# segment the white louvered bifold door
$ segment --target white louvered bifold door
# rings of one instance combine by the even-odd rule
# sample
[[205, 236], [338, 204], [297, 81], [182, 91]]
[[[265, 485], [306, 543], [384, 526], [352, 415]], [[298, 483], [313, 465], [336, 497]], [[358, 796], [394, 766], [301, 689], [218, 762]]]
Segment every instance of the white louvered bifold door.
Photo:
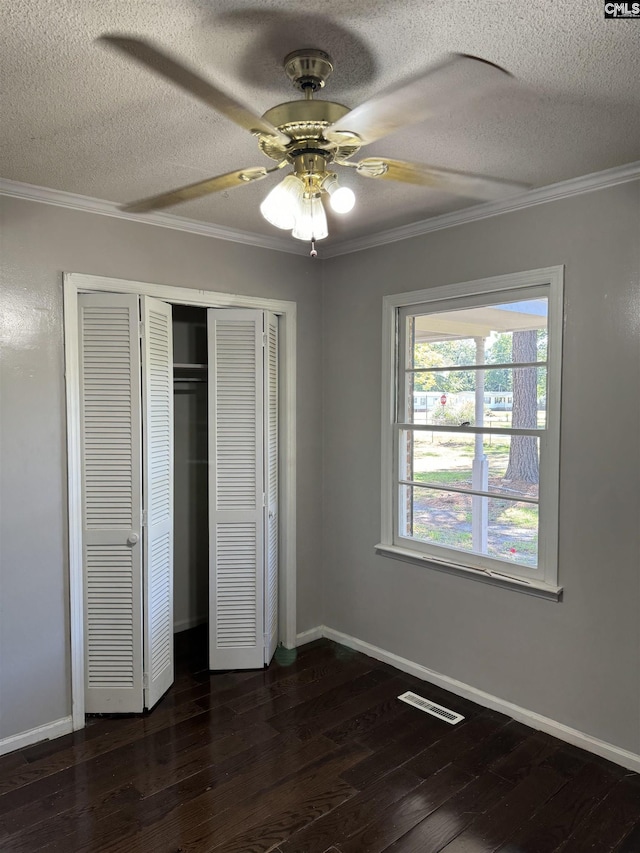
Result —
[[263, 400], [263, 312], [246, 309], [208, 309], [209, 411], [209, 531], [210, 563], [209, 602], [209, 665], [211, 670], [259, 668], [264, 665], [264, 567]]
[[142, 389], [143, 409], [143, 504], [147, 521], [143, 529], [144, 591], [144, 640], [145, 708], [152, 708], [173, 683], [174, 673], [173, 648], [173, 359], [171, 306], [156, 299], [143, 296], [141, 302], [143, 325]]
[[278, 318], [275, 314], [265, 313], [266, 342], [264, 363], [265, 415], [265, 491], [266, 495], [265, 548], [265, 664], [270, 662], [276, 650], [278, 639], [278, 527], [279, 523], [278, 502], [278, 442], [279, 438], [278, 423]]
[[79, 347], [82, 471], [83, 556], [85, 599], [85, 706], [88, 713], [129, 713], [143, 711], [142, 622], [141, 494], [140, 344], [138, 296], [122, 294], [84, 294], [79, 296], [80, 341]]

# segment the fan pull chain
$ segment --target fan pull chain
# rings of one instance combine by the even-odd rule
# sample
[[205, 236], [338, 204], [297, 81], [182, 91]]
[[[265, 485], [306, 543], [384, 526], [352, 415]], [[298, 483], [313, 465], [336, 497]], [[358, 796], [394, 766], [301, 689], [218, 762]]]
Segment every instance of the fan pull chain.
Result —
[[315, 240], [312, 239], [311, 242], [310, 258], [316, 258], [318, 254], [318, 253], [315, 247]]

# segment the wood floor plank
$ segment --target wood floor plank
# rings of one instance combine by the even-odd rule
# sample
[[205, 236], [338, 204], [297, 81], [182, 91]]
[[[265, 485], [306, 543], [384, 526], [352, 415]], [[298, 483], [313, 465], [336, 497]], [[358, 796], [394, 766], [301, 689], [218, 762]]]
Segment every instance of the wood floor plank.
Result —
[[[336, 677], [335, 653], [330, 649], [323, 649], [318, 655], [318, 661], [311, 666], [292, 671], [281, 669], [278, 674], [282, 677], [269, 679], [261, 688], [250, 693], [245, 689], [237, 692], [237, 698], [228, 697], [224, 703], [235, 712], [240, 714], [248, 712], [258, 705], [282, 695], [302, 693], [307, 686], [311, 684]], [[357, 657], [350, 663], [363, 673], [372, 670]], [[344, 671], [341, 666], [339, 671]]]
[[[238, 802], [256, 795], [302, 768], [329, 755], [336, 748], [332, 742], [321, 738], [304, 745], [290, 736], [281, 736], [265, 744], [247, 749], [174, 784], [130, 807], [121, 810], [106, 820], [94, 822], [95, 837], [107, 848], [129, 844], [131, 839], [153, 833], [154, 827], [161, 822], [190, 824], [205, 820], [213, 813], [223, 813]], [[83, 828], [75, 825], [61, 842], [50, 845], [52, 850], [82, 849]]]
[[[128, 839], [125, 847], [120, 840], [112, 844], [100, 844], [93, 849], [102, 853], [131, 853], [135, 852], [174, 853], [178, 849], [183, 853], [201, 853], [232, 840], [239, 832], [253, 830], [263, 824], [267, 824], [283, 803], [297, 815], [300, 809], [313, 820], [311, 805], [315, 796], [322, 799], [327, 792], [337, 792], [336, 796], [344, 800], [356, 791], [338, 778], [340, 771], [361, 758], [363, 748], [356, 746], [340, 747], [296, 773], [249, 796], [236, 791], [232, 801], [222, 808], [211, 809], [212, 797], [200, 796], [181, 806]], [[84, 847], [78, 847], [75, 853], [83, 853]]]
[[[623, 838], [630, 833], [635, 824], [640, 824], [640, 777], [634, 774], [622, 778], [608, 791], [606, 795], [583, 823], [574, 829], [565, 845], [561, 847], [562, 853], [607, 853], [615, 849], [616, 853], [639, 853], [640, 845], [634, 847], [631, 842], [627, 843], [627, 850], [624, 850]], [[636, 838], [640, 840], [640, 830], [635, 833]], [[622, 845], [622, 851], [616, 850], [616, 845]]]
[[[301, 739], [312, 737], [317, 730], [324, 732], [333, 728], [349, 719], [362, 713], [368, 713], [374, 708], [393, 699], [398, 689], [398, 682], [392, 679], [374, 685], [336, 705], [332, 708], [326, 708], [320, 713], [303, 720], [298, 724], [294, 725], [294, 729]], [[270, 720], [270, 724], [274, 725], [274, 721]]]
[[[83, 730], [0, 757], [0, 848], [3, 853], [347, 853], [507, 853], [640, 853], [640, 776], [520, 724], [362, 654], [323, 639], [292, 651], [279, 649], [267, 670], [208, 672], [206, 625], [176, 637], [176, 683], [152, 712], [141, 716], [89, 717]], [[407, 689], [463, 714], [465, 719], [455, 727], [398, 701]]]
[[319, 712], [325, 708], [334, 706], [349, 697], [378, 684], [381, 679], [368, 668], [366, 664], [356, 660], [347, 662], [344, 666], [336, 667], [333, 672], [306, 685], [267, 698], [257, 706], [238, 715], [248, 724], [259, 721], [268, 721], [281, 731], [296, 722], [301, 721], [312, 714], [315, 707]]
[[388, 686], [389, 696], [340, 722], [329, 728], [325, 729], [325, 734], [336, 743], [340, 744], [355, 740], [362, 742], [364, 737], [378, 727], [387, 724], [396, 726], [400, 723], [409, 719], [405, 709], [407, 707], [397, 699], [396, 691], [394, 685], [398, 683], [392, 679]]
[[455, 761], [462, 758], [466, 752], [476, 748], [502, 729], [505, 725], [502, 720], [496, 719], [493, 715], [489, 714], [453, 726], [443, 723], [446, 729], [440, 738], [431, 745], [419, 753], [406, 764], [407, 769], [425, 779], [450, 761]]
[[[219, 853], [265, 853], [273, 848], [274, 843], [287, 838], [299, 829], [308, 825], [344, 802], [353, 795], [353, 790], [339, 778], [326, 779], [325, 785], [309, 786], [303, 792], [301, 791], [294, 802], [289, 802], [285, 808], [281, 806], [279, 810], [270, 810], [268, 815], [264, 816], [255, 827], [240, 832], [227, 842], [217, 843], [218, 835], [214, 836], [213, 843], [207, 850]], [[192, 853], [199, 853], [202, 849], [198, 843], [193, 849]]]
[[[24, 750], [20, 750], [1, 756], [0, 759], [0, 781], [7, 775], [16, 773], [17, 770], [23, 769], [27, 761]], [[45, 743], [53, 743], [50, 741], [45, 741]]]
[[379, 778], [403, 765], [433, 743], [450, 733], [450, 727], [444, 722], [428, 715], [423, 715], [416, 711], [414, 715], [406, 725], [401, 735], [394, 731], [394, 739], [384, 730], [377, 741], [365, 736], [360, 741], [373, 750], [373, 754], [345, 774], [345, 780], [357, 787], [362, 787], [371, 780]]
[[472, 775], [480, 774], [485, 768], [490, 768], [502, 758], [507, 756], [527, 738], [531, 730], [522, 724], [515, 721], [510, 721], [472, 748], [457, 756], [454, 760], [459, 767]]
[[95, 822], [106, 819], [117, 813], [124, 807], [140, 803], [142, 796], [132, 785], [125, 785], [110, 792], [103, 798], [89, 801], [86, 805], [75, 807], [57, 815], [50, 821], [40, 822], [29, 827], [23, 827], [21, 831], [3, 838], [1, 844], [2, 853], [31, 853], [46, 846], [52, 838], [62, 838], [68, 835], [77, 824], [90, 825]]
[[[90, 718], [88, 728], [51, 741], [47, 741], [14, 754], [4, 767], [0, 764], [0, 795], [62, 770], [139, 739], [142, 731], [148, 734], [168, 729], [223, 704], [225, 696], [235, 696], [252, 687], [258, 688], [267, 678], [270, 683], [289, 676], [293, 673], [318, 664], [318, 659], [336, 659], [336, 650], [326, 640], [320, 640], [302, 647], [292, 662], [286, 666], [275, 664], [267, 670], [245, 672], [203, 673], [201, 682], [194, 686], [192, 672], [188, 674], [189, 688], [182, 691], [178, 689], [188, 675], [178, 672], [175, 686], [150, 715]], [[187, 695], [195, 686], [202, 692], [203, 703], [195, 705], [193, 696]]]
[[323, 853], [329, 845], [343, 841], [375, 819], [378, 813], [404, 797], [422, 782], [418, 777], [403, 770], [399, 770], [365, 788], [342, 805], [302, 830], [297, 832], [281, 843], [281, 853]]
[[533, 733], [527, 728], [527, 736], [510, 751], [506, 752], [504, 756], [496, 759], [491, 765], [491, 770], [508, 781], [515, 783], [530, 774], [534, 768], [538, 766], [556, 752], [561, 744], [557, 739], [540, 732]]
[[[364, 729], [358, 732], [357, 737], [358, 741], [376, 750], [398, 740], [403, 737], [416, 721], [414, 710], [404, 703], [397, 701], [398, 715], [393, 714], [376, 721], [372, 727]], [[348, 720], [344, 723], [327, 730], [326, 735], [339, 742], [343, 742], [342, 734], [343, 726], [349, 726], [352, 722]]]
[[[215, 675], [212, 675], [211, 687], [217, 701], [238, 713], [248, 711], [271, 698], [279, 696], [298, 685], [303, 686], [327, 678], [338, 678], [340, 673], [347, 671], [335, 666], [335, 650], [329, 647], [320, 648], [314, 658], [307, 655], [297, 658], [288, 666], [275, 666], [253, 673], [251, 678], [237, 684], [225, 688], [220, 685]], [[349, 666], [361, 673], [370, 671], [370, 665], [358, 656], [354, 656], [348, 660]]]
[[338, 845], [341, 853], [381, 853], [458, 792], [474, 780], [471, 776], [453, 765], [449, 765], [423, 782], [400, 801], [389, 806], [380, 812], [374, 820], [344, 841], [340, 841]]
[[[156, 763], [175, 753], [175, 731], [164, 728], [149, 735], [139, 731], [138, 741], [129, 742], [112, 750], [100, 752], [95, 758], [38, 779], [0, 797], [0, 816], [35, 800], [41, 800], [71, 786], [77, 795], [83, 798], [86, 792], [103, 793], [121, 784], [133, 781], [132, 772], [141, 777]], [[209, 733], [207, 738], [213, 751], [217, 749], [216, 742], [232, 735], [241, 735], [244, 729], [232, 712], [224, 708], [216, 708], [209, 712], [201, 712], [200, 724], [205, 726]]]
[[482, 813], [505, 795], [511, 788], [511, 784], [488, 771], [471, 782], [389, 847], [385, 853], [437, 853], [450, 841], [458, 835], [477, 815]]
[[640, 850], [640, 822], [638, 822], [632, 830], [623, 839], [613, 852], [614, 853], [638, 853]]
[[13, 835], [2, 839], [3, 851], [22, 850], [25, 837], [35, 843], [73, 833], [76, 823], [87, 820], [98, 821], [125, 807], [132, 812], [142, 808], [141, 801], [143, 797], [188, 778], [205, 768], [209, 769], [253, 747], [264, 748], [265, 742], [276, 737], [277, 733], [264, 724], [205, 744], [201, 749], [193, 751], [176, 749], [172, 754], [164, 750], [160, 756], [142, 758], [139, 753], [130, 764], [121, 758], [119, 765], [99, 775], [85, 775], [81, 784], [75, 785], [71, 797], [68, 790], [63, 791], [64, 796], [57, 796], [29, 804], [17, 813], [8, 814], [5, 819], [7, 828], [15, 830]]
[[499, 850], [503, 853], [548, 853], [555, 850], [565, 842], [618, 780], [617, 774], [611, 773], [606, 769], [593, 764], [586, 764], [562, 789], [553, 799], [544, 806]]
[[129, 748], [143, 737], [159, 733], [161, 737], [171, 736], [174, 727], [180, 723], [195, 717], [200, 717], [200, 723], [205, 718], [201, 715], [208, 714], [213, 731], [218, 720], [231, 719], [235, 716], [231, 710], [223, 707], [207, 707], [206, 703], [190, 702], [165, 711], [162, 707], [157, 708], [153, 714], [137, 718], [126, 718], [115, 722], [110, 734], [85, 741], [81, 746], [74, 746], [28, 765], [25, 769], [0, 783], [0, 814], [11, 808], [19, 788], [28, 788], [24, 793], [27, 798], [41, 795], [29, 786], [42, 782], [37, 789], [50, 789], [53, 782], [47, 782], [47, 778], [74, 767], [78, 762], [89, 761], [121, 748]]
[[520, 781], [510, 792], [492, 808], [476, 818], [462, 832], [443, 848], [442, 853], [493, 853], [499, 848], [548, 801], [564, 787], [568, 778], [563, 761], [557, 761], [555, 755], [534, 769]]

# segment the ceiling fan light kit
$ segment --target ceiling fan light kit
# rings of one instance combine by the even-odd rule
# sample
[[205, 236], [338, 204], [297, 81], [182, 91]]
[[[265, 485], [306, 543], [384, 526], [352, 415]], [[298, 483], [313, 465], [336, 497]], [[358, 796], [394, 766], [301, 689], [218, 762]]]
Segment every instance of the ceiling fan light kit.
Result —
[[355, 203], [355, 195], [351, 189], [339, 186], [335, 174], [330, 173], [323, 177], [323, 173], [311, 172], [299, 177], [297, 173], [290, 173], [269, 193], [260, 205], [261, 214], [271, 224], [278, 228], [291, 231], [294, 238], [306, 241], [315, 241], [323, 239], [329, 235], [326, 216], [321, 199], [324, 192], [329, 194], [331, 208], [338, 213], [350, 212]]
[[323, 182], [323, 187], [329, 195], [331, 208], [337, 213], [349, 213], [353, 208], [356, 200], [355, 193], [348, 187], [340, 187], [337, 180], [337, 176], [330, 174]]
[[262, 179], [288, 165], [293, 169], [265, 198], [259, 207], [264, 218], [275, 227], [291, 231], [292, 237], [312, 243], [311, 256], [316, 257], [315, 242], [329, 236], [323, 197], [327, 196], [334, 212], [347, 214], [355, 205], [355, 193], [348, 187], [340, 186], [334, 167], [352, 167], [362, 176], [436, 188], [471, 198], [492, 199], [523, 191], [523, 184], [382, 157], [353, 162], [349, 160], [365, 145], [444, 110], [449, 111], [475, 96], [494, 91], [514, 79], [504, 69], [484, 60], [456, 53], [432, 68], [352, 109], [332, 101], [314, 100], [314, 93], [323, 88], [334, 67], [330, 56], [322, 50], [307, 48], [289, 53], [284, 60], [284, 72], [305, 98], [276, 105], [260, 116], [164, 52], [145, 41], [126, 36], [106, 35], [99, 40], [170, 80], [256, 136], [261, 152], [277, 163], [272, 167], [247, 167], [124, 206], [131, 213], [155, 210]]
[[296, 220], [292, 233], [295, 238], [312, 243], [312, 248], [315, 241], [328, 237], [328, 228], [326, 216], [322, 202], [319, 196], [304, 196], [301, 203], [301, 209], [300, 214]]

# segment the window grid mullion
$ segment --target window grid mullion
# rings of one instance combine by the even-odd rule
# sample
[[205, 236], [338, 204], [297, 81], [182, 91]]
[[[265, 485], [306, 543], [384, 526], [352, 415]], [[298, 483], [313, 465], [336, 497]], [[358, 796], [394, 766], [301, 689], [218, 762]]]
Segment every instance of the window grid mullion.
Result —
[[401, 422], [397, 422], [393, 425], [400, 430], [411, 430], [419, 432], [439, 432], [455, 434], [468, 434], [472, 435], [479, 434], [491, 436], [507, 435], [510, 436], [516, 435], [531, 436], [539, 438], [548, 431], [546, 427], [535, 429], [500, 427], [487, 427], [446, 425], [426, 424]]
[[452, 365], [445, 367], [405, 368], [405, 373], [436, 373], [462, 371], [486, 371], [502, 369], [514, 369], [545, 368], [549, 365], [547, 361], [537, 361], [535, 362], [514, 362], [476, 365], [472, 364], [466, 365]]
[[514, 502], [522, 502], [539, 505], [539, 499], [521, 495], [508, 495], [498, 492], [494, 492], [470, 489], [466, 489], [458, 487], [420, 481], [415, 481], [402, 479], [398, 479], [398, 484], [412, 487], [425, 488], [435, 491], [441, 491], [452, 492], [465, 495], [484, 497], [493, 499], [508, 500]]

